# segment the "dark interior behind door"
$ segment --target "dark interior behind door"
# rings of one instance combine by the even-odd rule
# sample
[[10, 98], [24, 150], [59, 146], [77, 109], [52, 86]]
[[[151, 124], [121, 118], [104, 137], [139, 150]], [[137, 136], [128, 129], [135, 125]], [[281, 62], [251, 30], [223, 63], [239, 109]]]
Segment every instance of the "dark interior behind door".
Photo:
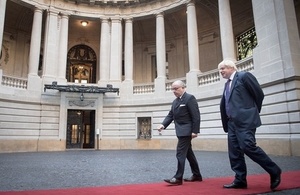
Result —
[[74, 148], [94, 148], [95, 146], [94, 142], [95, 132], [95, 111], [93, 110], [68, 110], [67, 124], [66, 147], [67, 149]]

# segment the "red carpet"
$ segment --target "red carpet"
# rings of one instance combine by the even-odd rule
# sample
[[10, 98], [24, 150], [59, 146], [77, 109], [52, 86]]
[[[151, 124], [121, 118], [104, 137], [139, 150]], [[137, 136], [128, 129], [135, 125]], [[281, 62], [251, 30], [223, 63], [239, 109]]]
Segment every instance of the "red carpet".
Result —
[[[254, 194], [271, 192], [269, 187], [270, 179], [268, 174], [263, 174], [259, 175], [251, 175], [247, 177], [248, 183], [248, 189], [222, 189], [223, 184], [226, 184], [231, 182], [233, 178], [231, 177], [215, 178], [210, 178], [206, 179], [202, 182], [196, 182], [190, 183], [186, 182], [179, 186], [171, 186], [164, 182], [145, 184], [138, 184], [115, 186], [92, 187], [64, 189], [46, 190], [17, 191], [0, 192], [0, 195], [78, 195], [119, 195], [123, 194], [130, 195], [177, 195], [213, 194], [232, 195]], [[282, 173], [282, 180], [279, 186], [276, 191], [291, 189], [296, 188], [300, 188], [300, 171], [294, 171], [290, 172], [286, 172]]]

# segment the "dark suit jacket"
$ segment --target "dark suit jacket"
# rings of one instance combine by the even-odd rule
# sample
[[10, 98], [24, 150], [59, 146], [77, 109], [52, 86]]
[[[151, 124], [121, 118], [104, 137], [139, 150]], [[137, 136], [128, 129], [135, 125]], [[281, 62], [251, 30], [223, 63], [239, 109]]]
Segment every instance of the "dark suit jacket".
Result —
[[[230, 117], [238, 129], [242, 130], [245, 129], [255, 129], [261, 125], [261, 120], [259, 114], [261, 110], [262, 104], [264, 98], [264, 94], [257, 80], [251, 73], [247, 72], [236, 72], [231, 84], [231, 91], [229, 99]], [[226, 113], [225, 106], [225, 97], [223, 92], [223, 94], [220, 105], [221, 116], [223, 128], [225, 132], [228, 132], [228, 117]], [[225, 93], [225, 86], [224, 91]]]
[[166, 129], [173, 120], [174, 120], [176, 132], [177, 137], [178, 136], [191, 136], [192, 132], [196, 134], [200, 132], [200, 113], [199, 109], [198, 104], [195, 97], [192, 95], [185, 92], [181, 98], [182, 99], [176, 98], [173, 102], [171, 108], [171, 109], [166, 117], [162, 123]]

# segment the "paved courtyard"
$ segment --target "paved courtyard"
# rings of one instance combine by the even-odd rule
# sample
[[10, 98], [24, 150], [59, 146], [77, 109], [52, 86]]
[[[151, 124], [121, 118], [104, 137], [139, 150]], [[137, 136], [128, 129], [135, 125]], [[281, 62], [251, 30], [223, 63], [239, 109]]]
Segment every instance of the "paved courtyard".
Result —
[[[175, 156], [175, 151], [171, 150], [71, 150], [62, 152], [39, 152], [17, 153], [6, 153], [0, 154], [0, 191], [42, 189], [46, 189], [99, 186], [162, 182], [163, 179], [172, 177], [175, 173], [177, 164]], [[203, 178], [221, 177], [234, 175], [230, 168], [227, 152], [217, 152], [195, 151], [200, 167]], [[300, 157], [286, 156], [273, 156], [269, 156], [285, 171], [300, 170]], [[247, 167], [249, 175], [253, 174], [266, 173], [259, 165], [247, 158]], [[271, 194], [300, 194], [300, 189], [276, 192]], [[188, 162], [186, 164], [185, 177], [189, 177], [191, 173]]]

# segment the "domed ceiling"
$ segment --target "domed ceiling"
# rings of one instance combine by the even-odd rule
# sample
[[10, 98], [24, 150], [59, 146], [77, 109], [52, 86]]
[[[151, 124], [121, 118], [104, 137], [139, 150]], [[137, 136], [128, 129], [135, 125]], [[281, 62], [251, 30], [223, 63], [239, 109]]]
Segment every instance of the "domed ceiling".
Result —
[[[155, 41], [155, 36], [156, 22], [155, 13], [150, 13], [147, 15], [139, 17], [135, 17], [135, 9], [144, 10], [140, 7], [146, 7], [149, 9], [160, 5], [165, 8], [164, 14], [166, 38], [170, 38], [183, 35], [187, 33], [186, 10], [186, 0], [45, 0], [41, 1], [33, 0], [7, 0], [5, 20], [5, 26], [4, 28], [6, 32], [13, 32], [13, 29], [18, 29], [29, 33], [31, 32], [33, 17], [33, 9], [35, 5], [43, 6], [48, 5], [55, 7], [61, 6], [62, 10], [72, 9], [69, 16], [69, 26], [78, 31], [82, 30], [80, 23], [83, 19], [89, 22], [88, 30], [100, 30], [100, 22], [101, 16], [107, 15], [110, 16], [109, 9], [122, 11], [119, 17], [126, 17], [130, 16], [128, 13], [132, 13], [134, 28], [134, 37], [135, 41]], [[199, 34], [218, 29], [219, 18], [218, 9], [218, 0], [194, 0], [195, 4], [197, 16], [198, 30]], [[251, 0], [245, 0], [241, 1], [237, 0], [230, 0], [233, 22], [236, 27], [238, 23], [243, 23], [243, 25], [249, 23], [253, 24]], [[105, 10], [105, 14], [99, 14], [98, 17], [93, 17], [80, 13], [81, 9], [88, 14], [89, 10]], [[167, 3], [177, 3], [178, 7], [172, 7], [168, 9]], [[121, 10], [128, 10], [131, 12], [126, 13]], [[235, 28], [237, 32], [240, 29]], [[42, 18], [45, 19], [46, 15]]]

